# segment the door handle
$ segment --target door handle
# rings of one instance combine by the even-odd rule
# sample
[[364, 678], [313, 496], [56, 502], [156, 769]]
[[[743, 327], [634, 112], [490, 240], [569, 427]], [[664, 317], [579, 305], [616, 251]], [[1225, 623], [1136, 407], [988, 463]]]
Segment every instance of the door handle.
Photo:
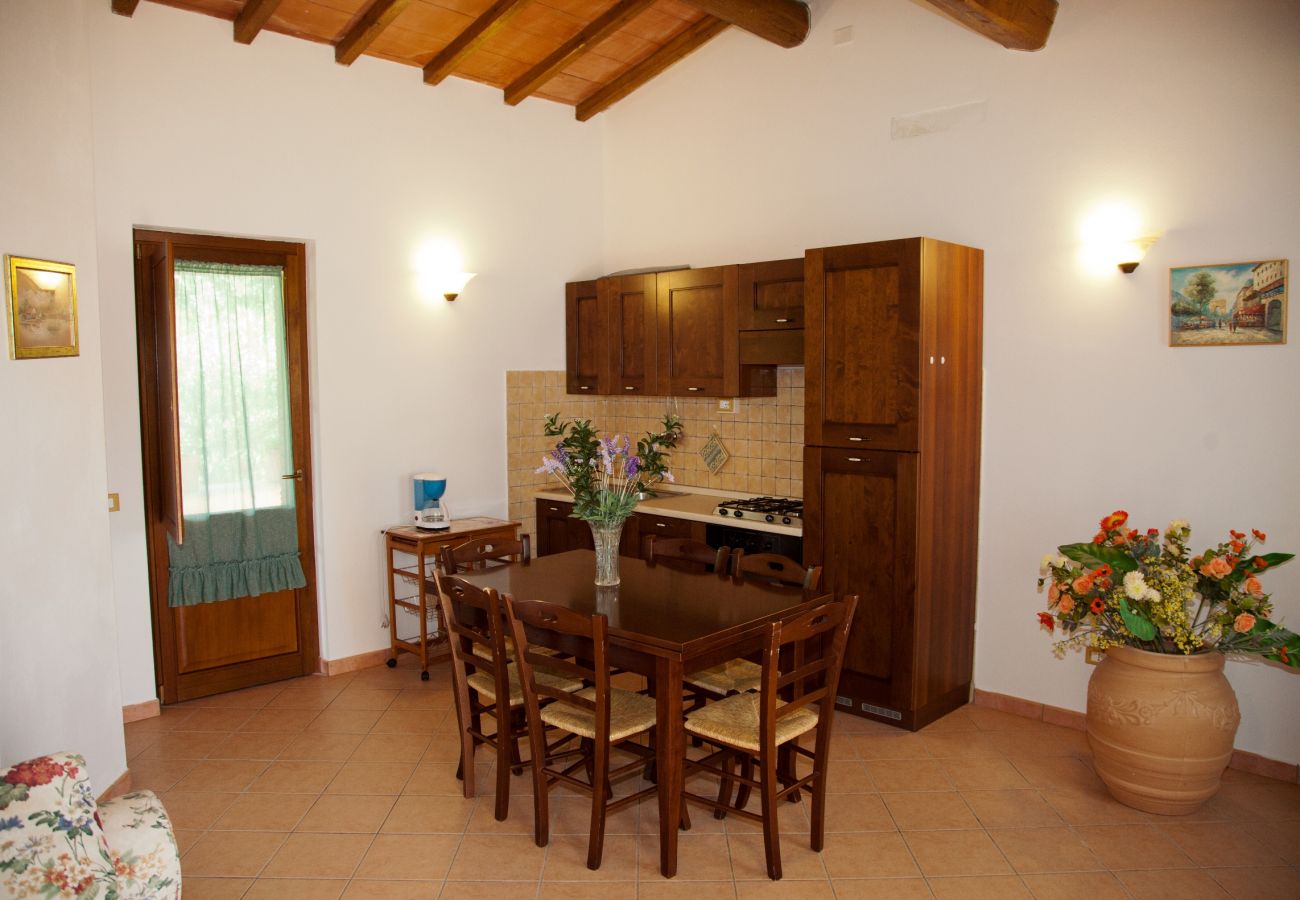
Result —
[[280, 476], [282, 480], [290, 480], [303, 481], [303, 469], [297, 469], [294, 473]]

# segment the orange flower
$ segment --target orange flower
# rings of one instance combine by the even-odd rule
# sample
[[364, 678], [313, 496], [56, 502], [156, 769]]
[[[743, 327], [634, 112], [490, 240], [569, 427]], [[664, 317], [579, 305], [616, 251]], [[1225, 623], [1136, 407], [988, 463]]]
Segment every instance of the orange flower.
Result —
[[1239, 554], [1244, 550], [1244, 544], [1239, 540], [1232, 540], [1229, 545], [1233, 552]]
[[1090, 608], [1092, 613], [1100, 615], [1104, 611], [1105, 607], [1104, 601], [1100, 597], [1096, 597], [1091, 601]]
[[1234, 631], [1245, 634], [1254, 628], [1257, 619], [1252, 614], [1243, 612], [1236, 617], [1233, 624]]
[[1092, 591], [1093, 585], [1091, 577], [1083, 574], [1074, 580], [1071, 587], [1077, 594], [1084, 595]]
[[1241, 540], [1245, 538], [1245, 534], [1232, 529], [1230, 529], [1230, 533], [1231, 537], [1237, 540]]
[[1038, 613], [1038, 618], [1041, 626], [1048, 628], [1049, 631], [1054, 632], [1055, 619], [1048, 613], [1044, 612]]
[[1266, 542], [1266, 533], [1263, 532], [1257, 529], [1252, 529], [1252, 533], [1255, 538], [1261, 543]]
[[1250, 575], [1245, 580], [1243, 586], [1246, 592], [1256, 599], [1262, 599], [1264, 595], [1262, 588], [1262, 584], [1256, 576]]
[[1279, 646], [1278, 648], [1280, 660], [1285, 664], [1289, 665], [1290, 661], [1287, 649], [1285, 646]]
[[1226, 557], [1216, 557], [1201, 566], [1199, 570], [1201, 574], [1211, 578], [1220, 579], [1230, 573], [1233, 567]]
[[1114, 570], [1107, 564], [1104, 563], [1096, 569], [1090, 575], [1095, 578], [1104, 578], [1110, 576]]
[[1252, 561], [1256, 569], [1262, 570], [1268, 567], [1268, 561], [1262, 557], [1255, 556]]
[[1128, 512], [1121, 510], [1117, 510], [1101, 520], [1101, 525], [1102, 529], [1107, 531], [1117, 529], [1123, 526], [1126, 522], [1128, 518]]
[[1053, 582], [1049, 588], [1048, 593], [1049, 601], [1049, 605], [1057, 602], [1061, 595], [1061, 591], [1059, 585]]
[[1060, 597], [1059, 604], [1059, 609], [1064, 613], [1070, 613], [1073, 609], [1075, 605], [1074, 599], [1070, 595], [1066, 594]]
[[1106, 539], [1106, 534], [1103, 532], [1099, 532], [1093, 537], [1092, 542], [1095, 544], [1103, 544]]

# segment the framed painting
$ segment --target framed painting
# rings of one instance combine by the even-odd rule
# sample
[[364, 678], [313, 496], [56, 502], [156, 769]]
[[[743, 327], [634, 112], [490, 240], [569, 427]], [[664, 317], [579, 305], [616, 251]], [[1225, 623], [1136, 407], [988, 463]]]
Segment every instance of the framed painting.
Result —
[[74, 265], [7, 255], [5, 259], [8, 294], [8, 312], [11, 359], [23, 359], [79, 356], [75, 271]]
[[1288, 260], [1267, 261], [1179, 267], [1170, 269], [1170, 347], [1282, 344], [1286, 342]]

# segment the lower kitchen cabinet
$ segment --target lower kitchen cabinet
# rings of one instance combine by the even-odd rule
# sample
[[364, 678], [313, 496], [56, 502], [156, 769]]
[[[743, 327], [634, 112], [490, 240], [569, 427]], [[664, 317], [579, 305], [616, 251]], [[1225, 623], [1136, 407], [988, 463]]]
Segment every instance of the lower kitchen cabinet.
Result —
[[[543, 556], [578, 549], [595, 549], [590, 527], [586, 521], [572, 517], [573, 504], [568, 502], [536, 499], [537, 537], [537, 556]], [[627, 557], [640, 557], [638, 520], [641, 516], [633, 515], [625, 523], [620, 542], [620, 555]]]

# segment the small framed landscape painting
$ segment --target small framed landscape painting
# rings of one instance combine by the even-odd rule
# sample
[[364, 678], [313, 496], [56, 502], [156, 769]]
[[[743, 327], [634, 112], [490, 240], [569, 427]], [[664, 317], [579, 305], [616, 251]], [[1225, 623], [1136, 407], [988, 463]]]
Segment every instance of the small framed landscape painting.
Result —
[[1287, 297], [1287, 260], [1268, 261], [1180, 267], [1170, 269], [1170, 346], [1194, 346], [1282, 344], [1286, 343]]
[[11, 358], [22, 359], [75, 356], [79, 355], [75, 273], [74, 265], [6, 255], [5, 262], [8, 296], [8, 314]]

